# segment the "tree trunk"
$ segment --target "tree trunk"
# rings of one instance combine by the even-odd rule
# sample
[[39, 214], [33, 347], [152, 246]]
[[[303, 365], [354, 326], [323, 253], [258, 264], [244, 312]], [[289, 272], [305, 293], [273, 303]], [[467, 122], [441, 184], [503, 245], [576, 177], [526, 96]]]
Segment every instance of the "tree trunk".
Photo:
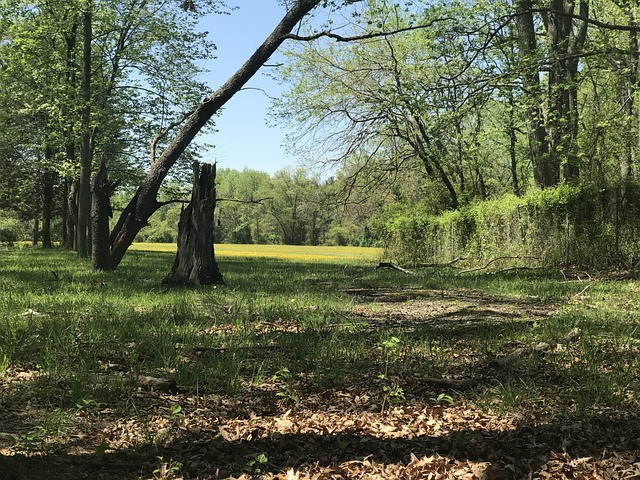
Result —
[[201, 103], [187, 121], [150, 169], [146, 177], [134, 196], [122, 213], [111, 235], [112, 268], [116, 268], [141, 228], [145, 226], [149, 218], [160, 206], [156, 198], [160, 187], [169, 170], [201, 129], [219, 109], [241, 89], [287, 38], [291, 31], [306, 14], [319, 4], [321, 0], [298, 0], [264, 42], [236, 73], [212, 95]]
[[533, 165], [535, 185], [540, 188], [554, 187], [558, 182], [559, 176], [558, 168], [550, 162], [547, 134], [544, 124], [544, 116], [542, 110], [542, 95], [540, 79], [536, 56], [537, 52], [536, 32], [534, 23], [531, 0], [516, 0], [516, 20], [518, 48], [520, 56], [520, 61], [523, 67], [521, 77], [525, 93], [527, 128], [530, 152]]
[[[622, 103], [625, 116], [624, 122], [625, 128], [623, 151], [620, 160], [620, 171], [622, 184], [634, 178], [635, 158], [637, 154], [638, 144], [640, 139], [636, 124], [638, 124], [636, 117], [637, 113], [637, 105], [640, 105], [636, 98], [640, 80], [639, 75], [639, 67], [638, 63], [640, 58], [638, 35], [636, 31], [629, 31], [629, 61], [627, 73], [624, 75], [622, 83]], [[636, 15], [636, 9], [627, 7], [625, 11], [629, 18], [629, 26], [637, 27], [638, 23]]]
[[40, 236], [39, 221], [39, 217], [36, 216], [34, 219], [32, 234], [32, 246], [37, 246], [39, 237]]
[[81, 118], [82, 132], [79, 187], [78, 188], [78, 212], [76, 232], [76, 250], [79, 258], [85, 258], [89, 256], [89, 227], [91, 211], [91, 173], [92, 159], [91, 136], [91, 52], [92, 30], [92, 0], [87, 0], [86, 9], [83, 15], [83, 69], [82, 92], [83, 105]]
[[516, 150], [517, 142], [516, 127], [514, 117], [515, 109], [513, 93], [510, 89], [509, 94], [509, 122], [506, 131], [509, 138], [510, 169], [511, 175], [511, 181], [514, 195], [521, 196], [518, 169], [518, 164]]
[[178, 249], [173, 267], [163, 282], [164, 285], [177, 285], [192, 286], [218, 284], [224, 283], [215, 258], [213, 233], [214, 229], [214, 214], [216, 203], [216, 192], [215, 188], [216, 168], [215, 164], [200, 164], [194, 161], [193, 168], [193, 189], [190, 203], [182, 212], [180, 217], [178, 239]]
[[67, 245], [69, 249], [75, 249], [76, 237], [77, 213], [77, 193], [78, 189], [76, 180], [70, 180], [69, 192], [66, 201], [68, 204], [68, 213], [66, 227], [67, 231], [68, 245]]
[[106, 165], [105, 157], [103, 156], [100, 167], [94, 178], [92, 185], [92, 209], [91, 213], [92, 221], [92, 266], [94, 270], [111, 270], [111, 259], [109, 237], [109, 220], [112, 216], [112, 211], [110, 202], [110, 198], [118, 185], [118, 181], [109, 181]]
[[68, 179], [64, 178], [63, 181], [63, 187], [61, 207], [61, 246], [64, 248], [68, 248], [68, 243], [69, 243], [67, 226], [69, 213], [68, 210], [68, 204], [67, 200], [69, 192], [69, 184]]
[[[52, 210], [54, 193], [54, 179], [55, 173], [49, 169], [45, 169], [43, 173], [43, 201], [42, 224], [42, 244], [43, 248], [52, 248], [51, 227]], [[47, 148], [47, 156], [49, 161], [52, 161], [53, 153], [50, 148]]]

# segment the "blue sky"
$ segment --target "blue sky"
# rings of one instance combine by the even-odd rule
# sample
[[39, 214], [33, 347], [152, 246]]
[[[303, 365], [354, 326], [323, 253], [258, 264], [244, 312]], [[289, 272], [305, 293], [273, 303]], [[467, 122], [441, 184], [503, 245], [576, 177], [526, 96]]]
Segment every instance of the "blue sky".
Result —
[[[297, 160], [286, 155], [282, 146], [286, 130], [282, 128], [271, 128], [266, 126], [267, 114], [270, 102], [265, 93], [250, 88], [263, 89], [268, 95], [276, 96], [282, 91], [282, 87], [262, 73], [265, 67], [247, 84], [248, 89], [238, 92], [226, 105], [220, 116], [215, 118], [218, 134], [197, 137], [197, 141], [215, 144], [214, 148], [204, 154], [205, 161], [217, 161], [220, 168], [229, 168], [240, 170], [246, 167], [252, 169], [272, 173], [289, 165], [296, 166]], [[217, 46], [217, 58], [208, 62], [203, 66], [210, 71], [205, 78], [213, 91], [221, 85], [240, 67], [271, 32], [284, 14], [284, 8], [275, 0], [235, 0], [228, 3], [240, 7], [229, 15], [211, 15], [202, 22], [201, 29], [209, 32], [209, 37]]]

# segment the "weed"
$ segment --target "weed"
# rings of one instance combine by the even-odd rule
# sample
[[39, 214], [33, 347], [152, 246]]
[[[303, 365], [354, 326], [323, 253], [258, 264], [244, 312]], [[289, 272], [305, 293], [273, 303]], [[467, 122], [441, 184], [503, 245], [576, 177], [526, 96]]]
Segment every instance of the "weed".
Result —
[[159, 479], [169, 479], [173, 478], [179, 474], [182, 468], [182, 463], [175, 461], [170, 459], [167, 463], [161, 455], [156, 457], [160, 464], [158, 468], [153, 471], [154, 478]]
[[258, 474], [262, 474], [269, 461], [267, 455], [263, 453], [259, 453], [252, 458], [247, 461], [247, 466], [253, 473]]
[[279, 385], [279, 390], [276, 394], [276, 396], [283, 399], [286, 403], [295, 404], [299, 402], [299, 397], [293, 385], [293, 376], [287, 367], [278, 371], [272, 376], [272, 380]]
[[383, 412], [387, 403], [396, 404], [406, 400], [405, 394], [403, 389], [397, 382], [393, 381], [389, 378], [389, 367], [396, 359], [399, 353], [401, 344], [401, 339], [395, 336], [391, 336], [380, 341], [378, 348], [382, 353], [384, 358], [383, 368], [383, 372], [377, 376], [383, 382], [382, 389], [384, 393], [381, 409]]
[[27, 433], [20, 435], [16, 444], [13, 448], [16, 452], [29, 454], [31, 453], [42, 452], [44, 449], [44, 443], [49, 433], [45, 427], [41, 425], [39, 425]]
[[438, 404], [446, 403], [454, 407], [455, 403], [454, 398], [449, 395], [444, 393], [440, 393], [437, 397], [432, 397], [431, 400]]

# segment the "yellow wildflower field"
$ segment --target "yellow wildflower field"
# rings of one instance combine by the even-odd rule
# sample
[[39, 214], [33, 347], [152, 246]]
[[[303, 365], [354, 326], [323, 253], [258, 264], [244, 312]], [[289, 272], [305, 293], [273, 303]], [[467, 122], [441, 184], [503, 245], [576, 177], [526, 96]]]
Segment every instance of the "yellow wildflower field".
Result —
[[[315, 246], [274, 245], [242, 244], [215, 244], [216, 256], [222, 258], [245, 258], [260, 257], [302, 262], [330, 262], [343, 261], [347, 262], [358, 261], [368, 261], [377, 262], [383, 257], [383, 249], [372, 247]], [[176, 252], [176, 243], [134, 243], [130, 248], [134, 250], [162, 252]]]

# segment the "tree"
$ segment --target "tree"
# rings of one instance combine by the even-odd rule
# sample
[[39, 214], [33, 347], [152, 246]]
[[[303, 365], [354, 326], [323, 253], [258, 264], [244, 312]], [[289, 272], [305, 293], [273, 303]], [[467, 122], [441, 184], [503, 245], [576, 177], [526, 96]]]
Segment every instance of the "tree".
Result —
[[[177, 115], [183, 115], [204, 93], [204, 84], [193, 80], [199, 72], [196, 62], [211, 55], [213, 45], [204, 39], [205, 33], [194, 33], [194, 19], [218, 7], [219, 1], [202, 2], [197, 14], [182, 12], [178, 3], [155, 0], [80, 0], [76, 1], [6, 0], [0, 15], [4, 41], [2, 47], [7, 68], [1, 73], [15, 97], [13, 112], [21, 111], [29, 116], [36, 132], [31, 143], [43, 152], [47, 148], [52, 149], [50, 167], [61, 182], [64, 193], [77, 192], [65, 205], [63, 224], [68, 225], [63, 236], [71, 246], [73, 237], [80, 256], [87, 255], [89, 178], [95, 167], [93, 160], [94, 152], [106, 157], [109, 169], [125, 183], [138, 182], [149, 160], [149, 144], [155, 135], [154, 145], [158, 148], [164, 147], [164, 136], [156, 134], [167, 129]], [[194, 149], [184, 152], [187, 164]], [[81, 228], [73, 230], [78, 221]], [[171, 76], [165, 73], [175, 68]]]
[[[542, 188], [558, 185], [562, 168], [565, 181], [575, 181], [578, 176], [577, 144], [578, 128], [578, 69], [580, 57], [585, 43], [588, 23], [580, 19], [574, 29], [574, 2], [566, 0], [551, 0], [549, 9], [542, 13], [547, 35], [546, 51], [542, 51], [538, 44], [534, 16], [533, 0], [515, 0], [515, 7], [519, 49], [522, 65], [522, 82], [524, 90], [528, 95], [527, 126], [536, 185]], [[579, 18], [588, 18], [589, 3], [581, 0], [579, 8]], [[547, 72], [546, 109], [542, 90], [543, 86], [540, 71], [543, 67]]]
[[[425, 181], [441, 183], [448, 193], [447, 207], [457, 208], [460, 194], [470, 197], [466, 191], [470, 184], [466, 180], [467, 172], [482, 179], [480, 165], [464, 153], [463, 138], [473, 136], [481, 119], [478, 114], [495, 87], [489, 80], [498, 75], [492, 53], [485, 44], [490, 28], [482, 22], [471, 20], [471, 25], [458, 26], [453, 19], [477, 17], [476, 9], [462, 5], [430, 2], [421, 10], [402, 9], [398, 4], [378, 0], [369, 2], [364, 12], [356, 12], [352, 35], [338, 38], [352, 42], [308, 42], [289, 52], [289, 63], [279, 70], [280, 78], [291, 85], [291, 89], [275, 105], [276, 115], [299, 129], [289, 142], [314, 161], [323, 161], [344, 166], [353, 172], [378, 171], [374, 176], [385, 182], [394, 180], [391, 172], [414, 170], [420, 164]], [[386, 35], [357, 35], [370, 24], [379, 25]], [[474, 195], [482, 196], [481, 182], [473, 182]], [[482, 62], [473, 63], [471, 59], [481, 54]]]
[[101, 265], [105, 269], [115, 269], [140, 230], [147, 222], [149, 218], [161, 205], [157, 199], [158, 192], [169, 171], [197, 134], [228, 100], [239, 91], [288, 37], [293, 28], [315, 7], [320, 4], [321, 0], [297, 0], [293, 6], [288, 10], [281, 21], [258, 49], [232, 77], [214, 93], [203, 101], [193, 112], [150, 168], [145, 178], [132, 199], [122, 213], [110, 237], [111, 255], [109, 265]]

